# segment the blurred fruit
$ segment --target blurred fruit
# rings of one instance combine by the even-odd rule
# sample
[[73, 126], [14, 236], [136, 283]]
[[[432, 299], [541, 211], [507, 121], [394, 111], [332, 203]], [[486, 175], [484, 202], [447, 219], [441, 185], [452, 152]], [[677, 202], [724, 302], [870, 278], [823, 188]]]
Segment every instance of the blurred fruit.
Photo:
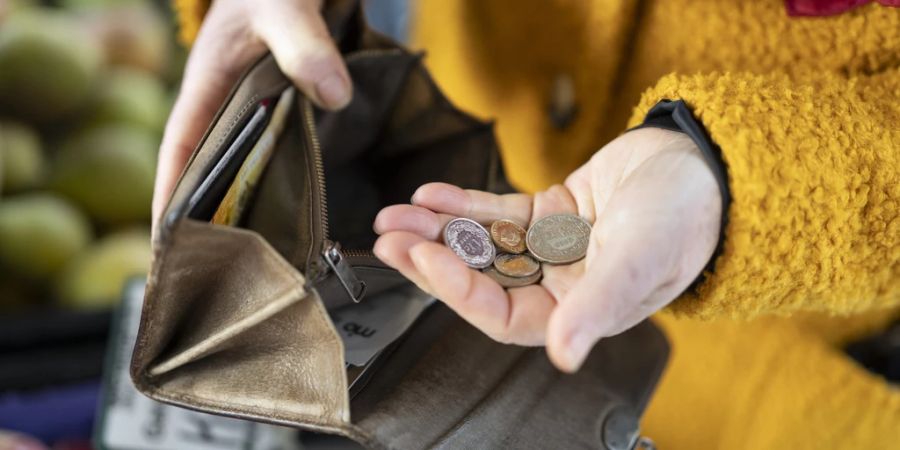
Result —
[[95, 41], [85, 34], [73, 18], [62, 13], [45, 9], [24, 9], [8, 17], [0, 29], [0, 109], [12, 112], [19, 118], [38, 121], [55, 120], [73, 112], [87, 99], [101, 66], [102, 56]]
[[58, 4], [64, 8], [76, 10], [89, 9], [106, 8], [125, 4], [129, 4], [145, 2], [147, 0], [59, 0]]
[[109, 2], [109, 7], [86, 9], [83, 16], [88, 29], [101, 43], [108, 62], [114, 65], [129, 66], [149, 71], [155, 74], [162, 74], [167, 68], [174, 45], [173, 36], [174, 30], [158, 7], [148, 2]]
[[39, 0], [0, 0], [0, 21], [24, 8], [32, 7], [36, 6]]
[[36, 279], [42, 279], [54, 274], [73, 256], [84, 248], [91, 239], [90, 225], [86, 217], [77, 209], [67, 201], [54, 195], [43, 193], [33, 193], [6, 198], [0, 204], [0, 262], [7, 268], [19, 274]]
[[0, 122], [0, 181], [0, 186], [3, 192], [16, 191], [34, 187], [41, 181], [44, 173], [44, 161], [39, 136], [31, 129], [21, 124], [12, 122]]
[[70, 137], [61, 145], [53, 166], [51, 187], [83, 206], [94, 219], [105, 224], [118, 224], [149, 219], [158, 142], [154, 134], [132, 126], [118, 125], [108, 125], [86, 130]]
[[161, 134], [170, 108], [168, 95], [165, 88], [160, 80], [147, 72], [125, 68], [119, 68], [111, 72], [102, 84], [94, 109], [92, 123], [96, 124], [101, 123], [121, 122], [131, 124]]
[[119, 300], [126, 283], [131, 277], [147, 275], [152, 257], [149, 229], [134, 229], [115, 233], [102, 238], [73, 259], [62, 272], [58, 287], [59, 300], [66, 306], [83, 309], [100, 308], [112, 306]]

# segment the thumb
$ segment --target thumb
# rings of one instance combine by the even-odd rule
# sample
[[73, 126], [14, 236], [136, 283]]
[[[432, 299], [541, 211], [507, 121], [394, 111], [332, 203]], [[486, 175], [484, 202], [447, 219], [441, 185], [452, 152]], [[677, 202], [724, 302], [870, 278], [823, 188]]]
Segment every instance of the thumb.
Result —
[[305, 1], [299, 2], [288, 2], [280, 1], [271, 3], [271, 7], [262, 10], [254, 27], [255, 31], [271, 50], [280, 68], [304, 94], [320, 107], [333, 110], [340, 109], [347, 105], [352, 97], [352, 85], [349, 75], [338, 50], [330, 35], [317, 6], [318, 2]]
[[627, 242], [623, 239], [599, 248], [598, 252], [589, 259], [583, 276], [561, 300], [551, 316], [547, 332], [547, 349], [549, 357], [558, 368], [566, 372], [575, 372], [582, 364], [594, 345], [599, 339], [617, 334], [637, 324], [656, 310], [654, 295], [660, 285], [664, 284], [665, 271], [657, 269], [648, 250], [654, 245], [645, 241]]

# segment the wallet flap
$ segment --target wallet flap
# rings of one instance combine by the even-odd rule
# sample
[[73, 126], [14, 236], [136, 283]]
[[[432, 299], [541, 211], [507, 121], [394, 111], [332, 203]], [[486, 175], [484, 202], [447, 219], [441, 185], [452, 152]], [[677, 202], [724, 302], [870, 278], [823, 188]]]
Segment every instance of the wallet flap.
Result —
[[305, 279], [258, 235], [249, 231], [183, 219], [171, 232], [172, 245], [154, 261], [131, 366], [132, 377], [138, 389], [154, 398], [200, 410], [258, 418], [262, 420], [309, 424], [332, 430], [345, 425], [350, 418], [343, 357], [343, 346], [316, 292], [304, 290]]

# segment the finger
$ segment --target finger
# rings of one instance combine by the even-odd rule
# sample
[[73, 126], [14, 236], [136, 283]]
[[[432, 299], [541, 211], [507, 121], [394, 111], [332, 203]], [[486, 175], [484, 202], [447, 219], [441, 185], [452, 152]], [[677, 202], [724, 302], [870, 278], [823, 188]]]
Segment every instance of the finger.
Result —
[[445, 183], [428, 183], [418, 188], [412, 197], [411, 201], [414, 205], [424, 207], [436, 212], [459, 217], [466, 217], [481, 223], [486, 224], [502, 219], [512, 220], [525, 227], [531, 220], [532, 196], [525, 194], [509, 194], [501, 195], [475, 190], [465, 190], [456, 186]]
[[541, 345], [544, 341], [547, 321], [556, 303], [546, 290], [536, 285], [507, 291], [483, 273], [470, 269], [449, 249], [437, 243], [424, 242], [414, 246], [410, 251], [411, 260], [433, 290], [429, 291], [445, 303], [467, 321], [497, 341], [522, 345]]
[[271, 50], [280, 68], [304, 94], [319, 106], [328, 109], [341, 109], [350, 102], [352, 95], [352, 85], [350, 77], [340, 55], [319, 11], [318, 2], [307, 1], [295, 2], [276, 1], [270, 3], [270, 8], [262, 8], [254, 25], [256, 32]]
[[592, 223], [596, 220], [597, 214], [593, 185], [591, 177], [591, 164], [587, 163], [580, 167], [566, 178], [564, 185], [572, 197], [579, 215]]
[[232, 85], [236, 82], [243, 70], [264, 50], [260, 47], [258, 51], [248, 50], [249, 43], [243, 46], [225, 43], [210, 33], [210, 27], [214, 23], [204, 23], [188, 59], [179, 93], [167, 122], [158, 157], [158, 165], [152, 207], [152, 212], [154, 228], [188, 159], [223, 102]]
[[446, 225], [454, 216], [436, 213], [428, 209], [411, 205], [392, 205], [381, 210], [376, 217], [373, 226], [375, 233], [380, 234], [395, 231], [405, 231], [415, 233], [429, 240], [435, 241], [440, 240], [442, 231]]
[[431, 287], [428, 285], [427, 280], [423, 277], [410, 258], [410, 249], [416, 245], [423, 242], [427, 242], [425, 238], [417, 234], [403, 231], [395, 231], [384, 234], [376, 240], [373, 250], [374, 254], [383, 262], [396, 269], [405, 277], [414, 283], [422, 290], [433, 294]]
[[578, 206], [572, 194], [566, 187], [557, 184], [550, 186], [547, 190], [539, 192], [535, 194], [534, 201], [532, 222], [538, 220], [543, 217], [554, 214], [578, 214]]

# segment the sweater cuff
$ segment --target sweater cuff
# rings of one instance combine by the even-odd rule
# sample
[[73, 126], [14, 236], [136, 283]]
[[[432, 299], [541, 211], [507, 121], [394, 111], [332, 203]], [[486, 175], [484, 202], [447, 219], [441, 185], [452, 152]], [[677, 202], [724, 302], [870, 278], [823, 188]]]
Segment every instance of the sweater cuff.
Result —
[[705, 161], [712, 171], [720, 191], [722, 202], [719, 238], [714, 253], [701, 273], [688, 289], [692, 290], [699, 286], [714, 269], [715, 263], [723, 250], [725, 238], [725, 231], [728, 219], [728, 211], [731, 201], [726, 167], [721, 155], [721, 150], [713, 141], [703, 126], [694, 116], [683, 100], [672, 101], [667, 99], [663, 99], [650, 109], [641, 124], [629, 130], [652, 127], [665, 129], [684, 133], [690, 137], [699, 148]]

